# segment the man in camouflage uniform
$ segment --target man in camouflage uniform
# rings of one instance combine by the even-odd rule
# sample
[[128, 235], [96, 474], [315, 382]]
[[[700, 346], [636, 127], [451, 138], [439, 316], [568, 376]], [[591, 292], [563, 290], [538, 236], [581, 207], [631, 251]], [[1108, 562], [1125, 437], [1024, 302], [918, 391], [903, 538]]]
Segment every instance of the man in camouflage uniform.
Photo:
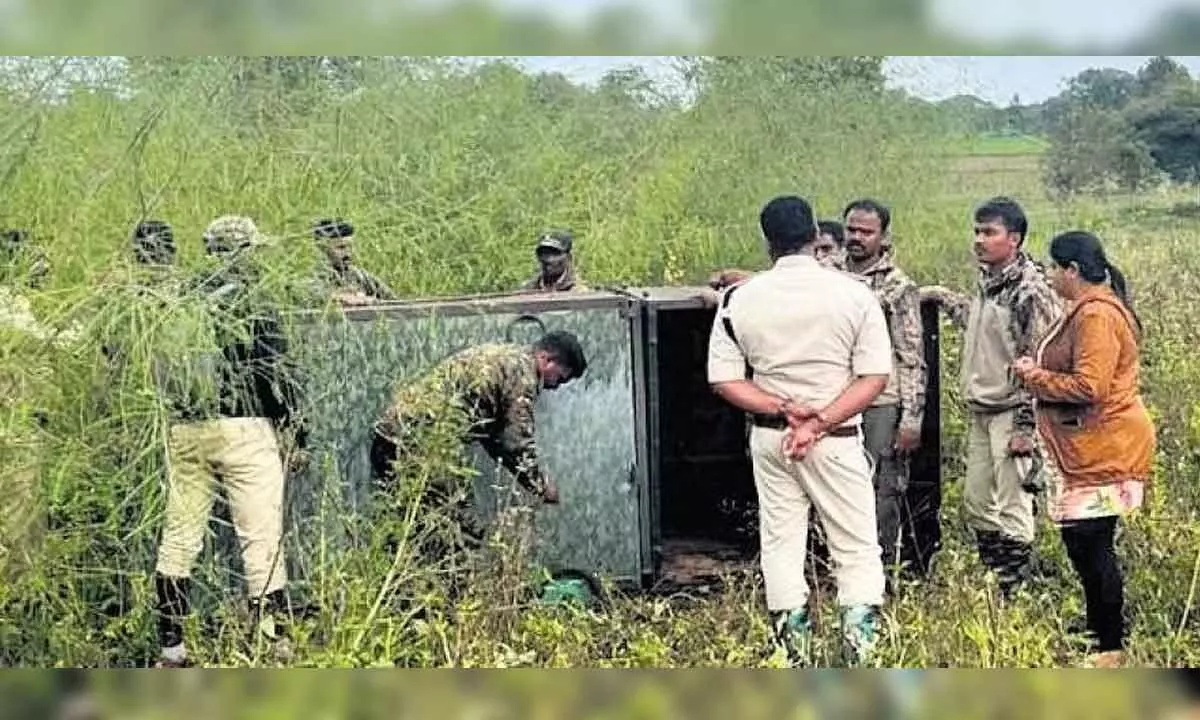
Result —
[[925, 403], [926, 370], [918, 286], [894, 263], [890, 224], [890, 209], [872, 199], [861, 199], [850, 203], [844, 211], [846, 233], [847, 271], [864, 282], [879, 300], [887, 322], [894, 355], [893, 372], [886, 388], [863, 414], [864, 445], [875, 467], [874, 481], [879, 539], [885, 567], [890, 569], [899, 563], [899, 543], [903, 532], [902, 513], [907, 482], [907, 457], [919, 447]]
[[[541, 390], [552, 390], [583, 375], [588, 364], [577, 338], [569, 332], [557, 331], [546, 334], [531, 346], [512, 344], [486, 344], [462, 350], [439, 363], [427, 373], [396, 388], [385, 412], [376, 424], [370, 459], [374, 476], [381, 489], [392, 492], [404, 462], [416, 462], [437, 440], [468, 444], [478, 441], [487, 453], [515, 477], [519, 486], [550, 504], [559, 502], [556, 485], [545, 475], [540, 464], [535, 435], [534, 407]], [[434, 539], [434, 547], [447, 543], [457, 552], [477, 548], [483, 533], [472, 517], [474, 501], [470, 483], [451, 478], [436, 478], [425, 491], [427, 499], [450, 521], [449, 540]]]
[[41, 284], [48, 266], [43, 255], [35, 251], [31, 254], [27, 245], [28, 233], [23, 230], [6, 230], [0, 237], [0, 457], [6, 458], [0, 469], [0, 496], [7, 499], [6, 510], [0, 518], [0, 575], [17, 566], [29, 566], [35, 553], [34, 548], [44, 526], [43, 514], [37, 508], [37, 483], [44, 458], [45, 413], [35, 405], [52, 389], [48, 380], [50, 368], [42, 356], [46, 349], [64, 347], [78, 338], [77, 330], [57, 331], [38, 320], [20, 286], [35, 287]]
[[338, 219], [321, 219], [314, 224], [313, 234], [328, 262], [321, 270], [320, 281], [326, 290], [345, 305], [361, 305], [379, 301], [397, 300], [396, 294], [382, 281], [366, 270], [354, 264], [353, 257], [354, 228], [351, 223]]
[[[207, 350], [159, 348], [160, 360], [155, 372], [171, 414], [168, 444], [168, 498], [156, 567], [156, 585], [162, 667], [190, 665], [183, 639], [182, 622], [189, 611], [190, 573], [201, 551], [218, 480], [225, 486], [244, 562], [252, 616], [256, 628], [274, 636], [276, 615], [286, 609], [287, 572], [282, 548], [285, 477], [280, 438], [292, 436], [298, 448], [304, 445], [305, 428], [297, 413], [298, 383], [294, 368], [286, 361], [287, 344], [275, 312], [257, 298], [258, 273], [250, 254], [263, 240], [252, 220], [239, 216], [223, 216], [210, 223], [204, 237], [208, 254], [219, 260], [220, 266], [201, 275], [179, 301], [180, 311], [193, 310], [177, 324], [201, 326], [196, 336]], [[276, 636], [278, 651], [285, 638]]]
[[576, 271], [573, 253], [573, 233], [563, 230], [553, 230], [540, 236], [535, 247], [535, 253], [539, 266], [539, 272], [522, 286], [521, 290], [543, 292], [581, 291], [586, 290]]
[[1009, 368], [1018, 357], [1035, 355], [1037, 345], [1064, 309], [1039, 266], [1023, 251], [1028, 225], [1024, 210], [1010, 198], [996, 197], [979, 206], [974, 213], [974, 249], [980, 265], [979, 290], [972, 296], [960, 295], [940, 286], [922, 288], [922, 295], [937, 301], [955, 325], [964, 331], [960, 383], [969, 414], [967, 473], [964, 491], [964, 513], [968, 526], [975, 531], [981, 561], [997, 574], [1003, 595], [1011, 596], [1029, 574], [1036, 529], [1033, 500], [1041, 484], [1036, 468], [1035, 418], [1031, 399], [1012, 375]]

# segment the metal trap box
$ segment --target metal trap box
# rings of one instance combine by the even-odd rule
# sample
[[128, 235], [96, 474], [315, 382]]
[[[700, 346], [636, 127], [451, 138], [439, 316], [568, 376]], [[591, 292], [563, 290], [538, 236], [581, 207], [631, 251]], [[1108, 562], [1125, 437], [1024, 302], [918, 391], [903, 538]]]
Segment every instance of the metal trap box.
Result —
[[[657, 584], [687, 581], [687, 561], [704, 566], [732, 558], [751, 559], [757, 549], [755, 493], [743, 414], [716, 397], [706, 382], [705, 363], [714, 310], [704, 305], [702, 288], [623, 288], [555, 294], [526, 293], [403, 301], [302, 317], [295, 349], [306, 377], [306, 411], [311, 423], [312, 466], [289, 489], [289, 532], [299, 575], [310, 552], [305, 539], [337, 531], [322, 503], [331, 499], [351, 514], [362, 509], [370, 484], [368, 455], [372, 425], [386, 404], [392, 383], [419, 374], [453, 352], [482, 342], [530, 342], [546, 330], [568, 330], [578, 336], [590, 361], [585, 377], [540, 396], [536, 410], [538, 441], [546, 471], [559, 485], [561, 505], [540, 507], [537, 516], [536, 561], [552, 568], [568, 568], [604, 575], [627, 587], [649, 588]], [[931, 383], [923, 452], [914, 459], [910, 494], [927, 512], [916, 514], [921, 545], [936, 546], [940, 477], [938, 436], [936, 307], [926, 307], [925, 319]], [[498, 482], [512, 482], [482, 451], [475, 451], [476, 489], [484, 515], [494, 509], [492, 487]]]

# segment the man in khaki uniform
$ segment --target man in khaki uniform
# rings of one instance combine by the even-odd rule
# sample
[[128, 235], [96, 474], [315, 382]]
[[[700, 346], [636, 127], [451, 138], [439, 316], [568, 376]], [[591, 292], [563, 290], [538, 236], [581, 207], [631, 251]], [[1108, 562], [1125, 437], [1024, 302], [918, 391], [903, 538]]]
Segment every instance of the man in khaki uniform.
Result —
[[327, 264], [321, 270], [319, 280], [325, 290], [345, 305], [362, 305], [377, 301], [392, 301], [398, 299], [396, 293], [381, 280], [365, 269], [355, 264], [353, 250], [355, 229], [352, 223], [339, 219], [319, 219], [314, 225], [313, 234], [327, 260]]
[[539, 239], [534, 249], [539, 265], [539, 272], [520, 289], [527, 291], [550, 292], [580, 291], [587, 290], [577, 275], [574, 262], [573, 249], [573, 233], [563, 230], [557, 230], [544, 233]]
[[766, 205], [759, 218], [774, 267], [724, 291], [710, 337], [707, 376], [715, 391], [730, 403], [751, 414], [754, 424], [749, 440], [759, 501], [761, 557], [768, 604], [776, 634], [795, 662], [804, 662], [811, 630], [807, 607], [809, 591], [804, 575], [810, 508], [814, 507], [826, 531], [834, 560], [846, 658], [853, 664], [868, 662], [873, 650], [884, 589], [884, 575], [878, 543], [871, 472], [860, 430], [861, 414], [885, 386], [892, 370], [892, 354], [885, 317], [874, 295], [858, 280], [822, 267], [811, 255], [817, 229], [809, 203], [798, 197], [777, 197]]
[[225, 215], [211, 223], [205, 233], [207, 251], [221, 260], [221, 267], [200, 277], [192, 291], [193, 297], [180, 298], [180, 305], [200, 303], [199, 322], [209, 323], [213, 345], [207, 356], [186, 358], [180, 367], [165, 362], [158, 370], [158, 380], [172, 411], [168, 448], [168, 499], [156, 567], [156, 586], [159, 616], [160, 666], [176, 667], [190, 664], [182, 636], [182, 621], [189, 611], [190, 572], [202, 548], [219, 478], [225, 485], [244, 562], [252, 612], [256, 624], [285, 609], [287, 574], [282, 550], [285, 470], [278, 436], [294, 433], [297, 446], [303, 446], [304, 428], [296, 413], [298, 391], [295, 371], [285, 359], [287, 344], [273, 311], [252, 301], [257, 275], [248, 254], [263, 240], [252, 219]]
[[903, 525], [903, 500], [907, 485], [907, 459], [919, 446], [925, 407], [926, 370], [918, 286], [894, 263], [890, 225], [890, 209], [875, 200], [861, 199], [850, 203], [845, 209], [847, 258], [845, 269], [866, 284], [876, 296], [887, 320], [893, 352], [894, 371], [885, 389], [863, 414], [863, 425], [866, 448], [875, 466], [876, 510], [884, 565], [889, 568], [898, 564]]
[[[846, 248], [845, 229], [841, 222], [833, 220], [823, 220], [818, 222], [818, 235], [812, 246], [811, 254], [822, 267], [845, 271], [846, 266]], [[741, 282], [753, 276], [754, 272], [738, 269], [726, 269], [715, 273], [711, 276], [708, 285], [711, 290], [719, 291], [730, 286]], [[706, 299], [710, 301], [714, 297], [710, 295]]]
[[1036, 530], [1033, 501], [1041, 479], [1033, 476], [1036, 448], [1032, 400], [1009, 371], [1016, 358], [1033, 355], [1041, 339], [1062, 312], [1062, 305], [1037, 264], [1023, 250], [1028, 224], [1023, 208], [1011, 199], [997, 196], [978, 207], [974, 215], [974, 249], [980, 265], [979, 290], [974, 296], [962, 296], [938, 285], [922, 289], [922, 294], [939, 302], [954, 324], [964, 331], [961, 370], [962, 393], [970, 413], [966, 483], [964, 489], [964, 512], [967, 524], [975, 532], [981, 561], [997, 574], [1002, 593], [1010, 597], [1028, 576]]

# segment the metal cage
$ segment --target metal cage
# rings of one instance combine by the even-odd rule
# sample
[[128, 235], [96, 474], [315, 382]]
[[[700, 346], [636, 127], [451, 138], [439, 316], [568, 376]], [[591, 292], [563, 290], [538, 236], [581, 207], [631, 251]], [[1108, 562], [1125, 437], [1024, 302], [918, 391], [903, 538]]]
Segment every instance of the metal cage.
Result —
[[[590, 359], [586, 377], [542, 396], [537, 407], [537, 434], [546, 469], [559, 485], [562, 503], [538, 510], [536, 560], [547, 566], [600, 574], [630, 588], [649, 588], [663, 580], [673, 555], [682, 543], [699, 552], [733, 552], [749, 558], [757, 551], [756, 503], [743, 414], [719, 400], [709, 389], [705, 375], [707, 344], [714, 311], [704, 303], [701, 288], [661, 287], [550, 294], [526, 293], [405, 301], [348, 309], [330, 315], [299, 313], [300, 336], [295, 345], [306, 380], [306, 413], [311, 419], [312, 467], [292, 480], [289, 490], [289, 532], [297, 575], [304, 575], [305, 558], [317, 550], [305, 539], [342, 533], [331, 509], [351, 513], [360, 511], [370, 484], [368, 456], [371, 427], [386, 402], [392, 383], [423, 371], [450, 353], [482, 342], [531, 341], [543, 330], [569, 330], [578, 336]], [[912, 459], [908, 551], [922, 569], [939, 545], [940, 480], [938, 327], [936, 306], [922, 307], [929, 372], [928, 401], [921, 452]], [[494, 509], [492, 488], [507, 478], [483, 452], [476, 452], [477, 492], [484, 515]]]

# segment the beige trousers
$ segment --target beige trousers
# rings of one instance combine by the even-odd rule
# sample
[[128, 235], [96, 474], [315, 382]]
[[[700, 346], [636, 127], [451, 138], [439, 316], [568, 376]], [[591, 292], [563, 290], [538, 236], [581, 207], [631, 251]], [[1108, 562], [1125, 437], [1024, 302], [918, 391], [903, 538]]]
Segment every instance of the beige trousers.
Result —
[[754, 426], [750, 440], [759, 505], [761, 560], [768, 608], [771, 612], [804, 608], [807, 604], [809, 591], [804, 572], [810, 509], [814, 507], [825, 532], [838, 588], [839, 605], [882, 605], [885, 579], [876, 522], [873, 474], [861, 437], [827, 437], [818, 442], [803, 460], [792, 463], [782, 452], [783, 431]]
[[1007, 449], [1013, 430], [1013, 411], [992, 414], [970, 413], [967, 443], [967, 468], [963, 499], [965, 521], [972, 530], [999, 533], [1007, 538], [1031, 544], [1035, 540], [1036, 524], [1032, 495], [1022, 489], [1023, 479], [1032, 467], [1032, 458], [1009, 456]]
[[288, 580], [282, 549], [285, 473], [276, 432], [268, 420], [261, 418], [234, 418], [171, 426], [168, 459], [168, 498], [156, 569], [158, 573], [175, 578], [189, 577], [200, 552], [213, 505], [218, 477], [224, 483], [244, 563], [249, 594], [258, 597], [283, 588]]

